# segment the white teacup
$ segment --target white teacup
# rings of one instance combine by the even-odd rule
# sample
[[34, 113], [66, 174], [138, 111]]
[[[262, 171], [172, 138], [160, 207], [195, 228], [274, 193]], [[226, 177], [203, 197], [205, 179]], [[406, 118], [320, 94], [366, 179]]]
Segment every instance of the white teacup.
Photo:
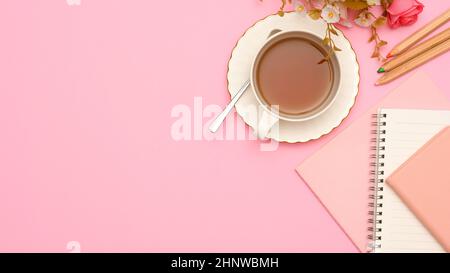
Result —
[[265, 100], [258, 85], [257, 76], [258, 67], [262, 58], [265, 54], [274, 44], [286, 39], [297, 37], [306, 40], [319, 48], [325, 52], [329, 50], [323, 43], [321, 38], [311, 33], [303, 31], [285, 31], [275, 30], [269, 38], [260, 49], [253, 62], [250, 76], [252, 88], [259, 105], [264, 110], [259, 114], [258, 125], [256, 129], [256, 132], [259, 138], [264, 139], [268, 136], [274, 126], [281, 120], [293, 122], [300, 122], [314, 119], [329, 109], [336, 99], [340, 80], [340, 73], [338, 61], [334, 54], [331, 57], [329, 61], [333, 75], [332, 76], [333, 81], [326, 99], [317, 107], [310, 111], [295, 115], [287, 114], [279, 110], [278, 105], [270, 105], [270, 103]]

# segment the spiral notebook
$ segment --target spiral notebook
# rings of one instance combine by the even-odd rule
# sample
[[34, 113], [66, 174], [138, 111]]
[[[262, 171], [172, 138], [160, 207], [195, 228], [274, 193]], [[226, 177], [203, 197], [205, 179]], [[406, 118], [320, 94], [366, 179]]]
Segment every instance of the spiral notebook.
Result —
[[450, 124], [450, 111], [413, 110], [397, 109], [381, 109], [374, 124], [377, 128], [377, 139], [375, 164], [376, 168], [374, 169], [376, 176], [372, 181], [373, 199], [373, 228], [373, 252], [445, 252], [443, 248], [430, 232], [394, 191], [391, 186], [385, 183], [387, 178], [435, 136]]
[[[368, 213], [374, 210], [368, 206], [373, 204], [373, 200], [367, 197], [374, 197], [371, 191], [374, 187], [369, 185], [369, 181], [375, 177], [369, 173], [374, 169], [374, 138], [373, 115], [377, 113], [380, 108], [429, 109], [450, 109], [450, 103], [446, 95], [440, 91], [426, 73], [418, 72], [412, 76], [398, 88], [391, 91], [388, 95], [330, 141], [314, 154], [303, 162], [297, 168], [297, 172], [343, 231], [351, 240], [360, 252], [373, 251], [372, 246], [368, 247], [370, 240], [374, 239], [374, 228]], [[377, 92], [373, 90], [364, 90], [364, 92]]]

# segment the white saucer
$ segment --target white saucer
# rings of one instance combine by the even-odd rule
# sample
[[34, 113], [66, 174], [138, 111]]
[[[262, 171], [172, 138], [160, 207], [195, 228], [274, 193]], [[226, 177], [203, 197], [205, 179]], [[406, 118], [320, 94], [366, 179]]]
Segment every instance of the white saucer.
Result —
[[[329, 133], [341, 123], [348, 115], [355, 102], [358, 91], [360, 77], [359, 76], [359, 65], [356, 58], [356, 55], [349, 42], [340, 30], [339, 35], [334, 37], [335, 43], [342, 51], [336, 53], [340, 68], [341, 77], [336, 100], [331, 107], [318, 117], [307, 121], [300, 122], [280, 121], [278, 134], [273, 134], [269, 133], [268, 137], [281, 142], [287, 142], [291, 143], [302, 142], [306, 142], [320, 137]], [[267, 38], [274, 29], [284, 30], [299, 30], [311, 33], [320, 37], [325, 37], [326, 25], [322, 20], [315, 21], [303, 14], [291, 12], [282, 17], [275, 15], [270, 16], [258, 22], [248, 30], [238, 42], [232, 53], [228, 66], [228, 89], [232, 97], [237, 92], [245, 81], [250, 77], [250, 73], [252, 62], [257, 53], [258, 49], [263, 45]], [[250, 106], [257, 105], [257, 100], [250, 86], [236, 105], [237, 112], [249, 126], [253, 129], [257, 127], [257, 118], [253, 115], [248, 115], [246, 110]]]

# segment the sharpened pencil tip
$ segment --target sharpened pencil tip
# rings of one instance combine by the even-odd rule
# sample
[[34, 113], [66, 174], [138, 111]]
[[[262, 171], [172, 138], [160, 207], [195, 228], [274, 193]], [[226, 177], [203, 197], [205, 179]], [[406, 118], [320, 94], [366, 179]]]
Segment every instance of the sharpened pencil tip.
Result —
[[392, 58], [393, 56], [393, 54], [392, 53], [388, 53], [386, 57], [387, 58]]
[[382, 67], [380, 68], [379, 68], [377, 72], [380, 73], [384, 73], [385, 71], [386, 70]]

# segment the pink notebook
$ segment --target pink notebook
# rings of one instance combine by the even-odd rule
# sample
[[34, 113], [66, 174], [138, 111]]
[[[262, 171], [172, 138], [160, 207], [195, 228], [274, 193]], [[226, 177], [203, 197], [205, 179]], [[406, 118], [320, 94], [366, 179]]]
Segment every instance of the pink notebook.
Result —
[[[373, 159], [370, 156], [374, 153], [371, 149], [373, 136], [372, 115], [377, 113], [378, 109], [383, 107], [392, 108], [450, 109], [450, 103], [444, 94], [440, 92], [431, 80], [426, 74], [419, 72], [411, 77], [400, 87], [390, 92], [390, 94], [342, 132], [316, 153], [305, 161], [297, 168], [297, 172], [315, 194], [331, 215], [361, 252], [368, 252], [368, 229], [373, 225], [368, 223], [369, 199], [370, 191], [369, 191]], [[373, 90], [361, 90], [365, 92], [376, 92], [375, 86]]]
[[388, 178], [387, 182], [416, 216], [427, 228], [448, 253], [450, 251], [450, 170], [449, 166], [450, 158], [450, 127], [447, 127], [418, 151]]

